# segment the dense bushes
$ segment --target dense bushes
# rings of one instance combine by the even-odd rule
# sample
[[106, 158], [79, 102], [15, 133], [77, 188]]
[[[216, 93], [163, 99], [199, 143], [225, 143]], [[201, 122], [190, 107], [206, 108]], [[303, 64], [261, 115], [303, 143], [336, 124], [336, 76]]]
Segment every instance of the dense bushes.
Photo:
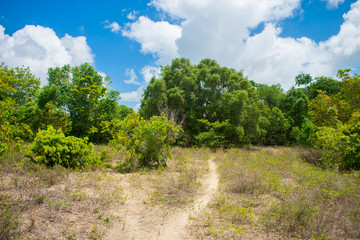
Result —
[[128, 171], [135, 168], [142, 167], [164, 167], [167, 165], [166, 160], [171, 157], [170, 152], [170, 146], [175, 140], [181, 130], [181, 126], [175, 126], [173, 121], [169, 121], [163, 116], [157, 116], [151, 117], [149, 121], [147, 121], [140, 117], [137, 113], [133, 112], [122, 121], [119, 122], [119, 131], [114, 135], [115, 140], [110, 143], [118, 149], [125, 149], [129, 155], [124, 162], [120, 163], [118, 169], [122, 171]]
[[[110, 81], [109, 77], [103, 78], [89, 63], [71, 68], [68, 64], [61, 68], [50, 68], [48, 72], [48, 84], [40, 89], [39, 80], [29, 72], [29, 69], [17, 68], [11, 69], [0, 63], [0, 155], [22, 142], [33, 140], [37, 131], [51, 125], [68, 136], [87, 138], [93, 143], [107, 143], [115, 138], [116, 145], [122, 145], [129, 155], [125, 168], [133, 168], [137, 166], [165, 166], [168, 149], [173, 139], [164, 137], [171, 131], [176, 136], [179, 130], [164, 117], [154, 117], [164, 114], [185, 130], [178, 143], [188, 146], [200, 145], [215, 148], [249, 145], [298, 145], [314, 147], [324, 150], [322, 166], [337, 167], [344, 170], [360, 169], [360, 135], [359, 131], [360, 87], [360, 75], [351, 75], [349, 69], [338, 71], [338, 79], [326, 77], [312, 77], [308, 74], [301, 74], [295, 78], [297, 87], [293, 87], [286, 92], [278, 85], [259, 84], [250, 80], [240, 71], [220, 66], [215, 60], [205, 59], [194, 65], [187, 59], [182, 58], [173, 60], [171, 65], [163, 67], [160, 76], [152, 78], [143, 94], [138, 115], [122, 120], [134, 110], [124, 106], [119, 106], [120, 93], [109, 88]], [[71, 142], [86, 145], [88, 141], [70, 137], [64, 138], [68, 142], [46, 149], [39, 147], [37, 161], [48, 165], [59, 164], [74, 168], [84, 164], [80, 161], [73, 166], [72, 159], [85, 158], [82, 151], [61, 149], [62, 144], [77, 149]], [[84, 147], [84, 152], [92, 147]]]
[[82, 168], [91, 165], [99, 163], [100, 160], [95, 156], [91, 156], [92, 152], [93, 144], [89, 143], [87, 138], [83, 139], [71, 136], [66, 137], [61, 129], [55, 130], [52, 126], [48, 126], [47, 130], [40, 130], [37, 134], [32, 145], [30, 147], [31, 152], [35, 154], [34, 162], [48, 166], [53, 166], [58, 164], [67, 168]]

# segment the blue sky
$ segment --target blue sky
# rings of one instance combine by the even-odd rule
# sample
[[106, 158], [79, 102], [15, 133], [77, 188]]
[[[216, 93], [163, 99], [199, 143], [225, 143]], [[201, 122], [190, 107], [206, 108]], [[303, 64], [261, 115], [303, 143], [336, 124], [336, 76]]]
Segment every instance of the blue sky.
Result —
[[314, 76], [335, 76], [338, 69], [351, 67], [356, 72], [360, 66], [360, 0], [222, 0], [177, 0], [87, 1], [80, 0], [44, 1], [0, 0], [0, 62], [4, 62], [11, 67], [22, 65], [28, 66], [45, 84], [47, 68], [67, 64], [78, 65], [85, 61], [93, 64], [98, 71], [111, 76], [113, 89], [120, 91], [124, 104], [138, 108], [141, 95], [151, 76], [158, 74], [162, 65], [170, 64], [174, 57], [187, 57], [195, 64], [205, 57], [215, 58], [221, 65], [241, 70], [251, 79], [257, 82], [271, 84], [280, 83], [286, 90], [294, 84], [294, 77], [300, 73], [310, 73]]

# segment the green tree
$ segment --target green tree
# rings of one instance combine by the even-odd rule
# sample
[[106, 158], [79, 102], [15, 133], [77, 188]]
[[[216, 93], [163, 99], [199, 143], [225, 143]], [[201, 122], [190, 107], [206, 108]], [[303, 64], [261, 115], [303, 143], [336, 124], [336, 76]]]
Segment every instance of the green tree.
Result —
[[283, 89], [282, 89], [280, 84], [273, 85], [269, 86], [265, 84], [256, 84], [256, 89], [259, 96], [260, 100], [264, 101], [270, 108], [276, 107], [279, 108], [282, 102], [286, 96]]
[[309, 105], [310, 109], [310, 114], [313, 118], [316, 125], [320, 127], [324, 127], [327, 126], [331, 127], [335, 127], [337, 126], [339, 122], [338, 117], [338, 109], [336, 105], [335, 106], [333, 97], [326, 95], [324, 91], [319, 90], [319, 95], [318, 93], [317, 97], [310, 101]]
[[[111, 139], [109, 127], [113, 118], [119, 118], [121, 114], [119, 109], [118, 102], [121, 94], [117, 91], [108, 89], [104, 86], [109, 86], [111, 82], [107, 75], [104, 79], [90, 64], [86, 63], [72, 68], [68, 65], [62, 67], [50, 68], [48, 71], [48, 81], [49, 85], [44, 87], [41, 92], [38, 99], [38, 106], [42, 113], [40, 116], [49, 116], [58, 117], [57, 123], [62, 123], [66, 125], [66, 129], [70, 129], [65, 115], [69, 113], [72, 127], [69, 134], [78, 137], [89, 137], [90, 141], [98, 143], [107, 142]], [[51, 102], [52, 107], [50, 112], [46, 113], [50, 108], [44, 107]], [[67, 132], [64, 125], [62, 129]], [[57, 109], [57, 114], [53, 111]]]
[[144, 91], [143, 97], [141, 100], [141, 107], [139, 110], [140, 115], [147, 119], [155, 115], [160, 115], [162, 109], [165, 109], [166, 104], [167, 100], [166, 93], [167, 89], [164, 80], [157, 79], [153, 77], [150, 82], [146, 89]]
[[343, 98], [349, 103], [353, 111], [354, 110], [360, 109], [360, 75], [356, 74], [355, 74], [351, 76], [349, 73], [351, 70], [349, 69], [345, 69], [347, 70], [339, 70], [338, 73], [338, 77], [343, 80], [342, 81], [341, 93]]
[[296, 85], [297, 86], [305, 85], [305, 89], [306, 87], [306, 86], [312, 82], [313, 80], [312, 76], [309, 74], [300, 74], [298, 75], [297, 75], [295, 79]]
[[4, 152], [8, 142], [18, 142], [22, 140], [31, 140], [34, 136], [30, 126], [32, 126], [34, 122], [34, 100], [38, 92], [40, 81], [32, 74], [28, 68], [9, 68], [3, 64], [0, 64], [0, 140], [2, 146], [0, 152]]
[[14, 100], [17, 108], [23, 107], [26, 103], [34, 101], [37, 95], [40, 88], [40, 82], [39, 78], [37, 78], [30, 72], [29, 68], [23, 68], [17, 67], [13, 68], [9, 68], [2, 63], [0, 66], [0, 71], [1, 85], [0, 85], [3, 89], [1, 91], [0, 100], [7, 99], [5, 98], [10, 98]]
[[308, 109], [309, 109], [308, 105], [309, 101], [307, 96], [305, 94], [301, 89], [295, 89], [293, 86], [287, 93], [282, 105], [282, 110], [286, 113], [287, 117], [287, 118], [291, 119], [292, 125], [295, 127], [301, 127], [301, 126], [305, 121], [305, 120], [308, 116]]
[[285, 145], [288, 141], [288, 133], [291, 126], [288, 120], [280, 109], [276, 107], [275, 107], [271, 109], [269, 109], [269, 108], [265, 110], [265, 116], [268, 122], [267, 126], [265, 128], [266, 133], [262, 137], [261, 142], [266, 145]]
[[209, 59], [204, 59], [197, 65], [192, 65], [188, 59], [181, 58], [173, 60], [171, 65], [162, 67], [161, 79], [157, 79], [153, 78], [144, 93], [141, 107], [139, 112], [143, 117], [148, 118], [155, 115], [160, 115], [163, 111], [169, 116], [173, 116], [177, 123], [181, 123], [184, 129], [183, 142], [190, 144], [199, 142], [196, 138], [202, 133], [208, 132], [212, 129], [223, 124], [228, 123], [230, 128], [235, 130], [230, 132], [223, 140], [223, 144], [236, 144], [254, 142], [258, 141], [261, 134], [261, 128], [260, 124], [262, 103], [260, 101], [256, 90], [253, 84], [243, 76], [243, 73], [235, 70], [220, 66], [215, 60]]
[[308, 96], [310, 100], [315, 98], [319, 93], [319, 90], [324, 91], [328, 96], [332, 96], [336, 95], [340, 92], [341, 88], [341, 82], [332, 78], [328, 77], [320, 76], [322, 77], [316, 77], [314, 82], [312, 82], [308, 88]]

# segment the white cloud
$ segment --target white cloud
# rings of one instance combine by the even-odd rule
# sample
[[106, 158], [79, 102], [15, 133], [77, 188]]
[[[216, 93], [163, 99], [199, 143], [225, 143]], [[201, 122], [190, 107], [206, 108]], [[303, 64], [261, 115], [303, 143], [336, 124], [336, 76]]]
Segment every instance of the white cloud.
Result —
[[137, 81], [138, 78], [134, 70], [135, 69], [128, 69], [130, 68], [126, 69], [126, 73], [125, 74], [131, 78], [127, 80], [124, 80], [125, 83], [128, 84], [141, 85], [140, 82]]
[[40, 26], [28, 25], [17, 31], [11, 36], [5, 34], [5, 28], [0, 25], [0, 62], [5, 62], [9, 67], [22, 66], [20, 65], [29, 66], [33, 74], [40, 78], [43, 86], [46, 82], [48, 67], [64, 66], [62, 65], [69, 64], [75, 66], [87, 62], [92, 64], [94, 61], [94, 56], [91, 51], [91, 48], [87, 45], [86, 38], [82, 36], [77, 37], [73, 37], [67, 34], [63, 38], [59, 38], [52, 29]]
[[146, 65], [146, 66], [142, 68], [141, 73], [143, 76], [143, 80], [144, 78], [145, 83], [149, 83], [152, 77], [158, 77], [161, 71], [161, 69], [160, 67], [156, 67], [148, 65]]
[[331, 71], [329, 63], [329, 53], [322, 51], [316, 43], [310, 39], [305, 37], [297, 39], [289, 38], [283, 38], [279, 37], [281, 30], [277, 28], [272, 24], [267, 24], [263, 32], [247, 39], [242, 51], [234, 61], [245, 69], [245, 74], [249, 75], [249, 77], [257, 82], [272, 84], [279, 82], [287, 89], [293, 85], [295, 76], [300, 73], [311, 73], [317, 76], [320, 75], [325, 75]]
[[114, 33], [118, 33], [121, 29], [120, 25], [116, 22], [115, 21], [113, 22], [112, 23], [107, 20], [103, 23], [107, 24], [104, 26], [104, 28], [109, 29], [110, 29], [110, 31]]
[[327, 2], [327, 8], [331, 9], [336, 8], [337, 8], [339, 4], [341, 4], [346, 0], [320, 0], [323, 1]]
[[145, 87], [146, 86], [142, 85], [137, 90], [129, 92], [122, 93], [120, 94], [121, 100], [121, 101], [126, 102], [139, 102], [143, 93], [143, 91]]
[[137, 16], [138, 13], [135, 11], [133, 11], [131, 12], [127, 15], [127, 18], [130, 20], [136, 20]]
[[[160, 72], [160, 67], [150, 66], [151, 65], [147, 65], [141, 69], [140, 73], [142, 74], [143, 78], [144, 81], [140, 83], [136, 74], [134, 70], [135, 69], [127, 69], [125, 75], [130, 76], [130, 80], [125, 80], [124, 82], [128, 84], [135, 84], [140, 85], [138, 89], [134, 91], [129, 92], [121, 93], [121, 101], [129, 103], [129, 102], [134, 103], [139, 103], [142, 96], [144, 90], [150, 81], [153, 76], [157, 77]], [[140, 105], [138, 104], [134, 109], [135, 111], [136, 109], [136, 112]]]
[[141, 105], [141, 103], [140, 103], [136, 104], [136, 106], [132, 109], [137, 112], [138, 112], [139, 109]]
[[[194, 64], [206, 57], [216, 59], [220, 64], [240, 70], [244, 70], [245, 75], [257, 82], [272, 84], [281, 83], [283, 87], [287, 89], [294, 84], [294, 77], [300, 73], [309, 73], [314, 76], [325, 75], [335, 76], [338, 69], [358, 64], [360, 57], [360, 0], [352, 4], [351, 10], [344, 16], [344, 22], [339, 33], [328, 40], [318, 43], [306, 37], [298, 38], [286, 38], [280, 37], [281, 29], [278, 24], [284, 19], [291, 17], [300, 10], [301, 0], [244, 0], [240, 1], [236, 0], [200, 0], [196, 1], [190, 0], [152, 0], [150, 5], [155, 6], [159, 11], [163, 11], [174, 18], [182, 21], [181, 25], [173, 25], [167, 22], [154, 22], [145, 17], [140, 17], [123, 35], [133, 39], [141, 44], [143, 53], [150, 53], [156, 56], [161, 64], [170, 64], [172, 58], [179, 56], [189, 58]], [[251, 29], [258, 27], [261, 24], [265, 24], [264, 30], [255, 36], [251, 36]], [[338, 6], [344, 0], [328, 0], [328, 6]]]
[[179, 56], [177, 52], [177, 48], [175, 42], [181, 35], [181, 27], [164, 21], [155, 22], [146, 17], [142, 16], [135, 22], [130, 24], [130, 29], [122, 31], [123, 35], [130, 38], [135, 40], [141, 44], [141, 51], [146, 54], [146, 53], [155, 54], [158, 58], [158, 63], [161, 64], [168, 63], [172, 59]]

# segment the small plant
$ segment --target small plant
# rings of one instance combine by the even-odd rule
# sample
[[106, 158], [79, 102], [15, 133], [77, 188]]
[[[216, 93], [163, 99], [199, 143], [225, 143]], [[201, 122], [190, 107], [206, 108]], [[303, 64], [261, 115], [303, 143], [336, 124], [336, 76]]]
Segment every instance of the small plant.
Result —
[[100, 230], [99, 231], [98, 225], [94, 224], [92, 228], [90, 233], [89, 234], [89, 238], [94, 240], [101, 239], [102, 239], [103, 235], [104, 235], [104, 231]]
[[42, 194], [42, 195], [37, 196], [35, 200], [36, 204], [42, 204], [44, 201], [45, 197], [46, 196]]

